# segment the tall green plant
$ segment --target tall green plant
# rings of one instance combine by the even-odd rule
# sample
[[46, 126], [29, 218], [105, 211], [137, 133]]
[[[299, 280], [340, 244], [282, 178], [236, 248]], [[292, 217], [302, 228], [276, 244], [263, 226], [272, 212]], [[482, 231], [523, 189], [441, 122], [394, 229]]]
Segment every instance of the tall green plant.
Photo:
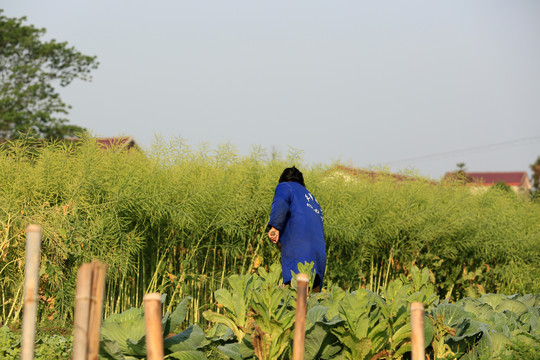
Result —
[[223, 287], [228, 276], [235, 273], [245, 274], [259, 267], [267, 267], [280, 258], [279, 250], [266, 239], [265, 233], [274, 189], [282, 169], [295, 163], [303, 169], [308, 188], [317, 195], [324, 212], [328, 265], [325, 281], [348, 289], [366, 287], [380, 294], [380, 284], [385, 286], [402, 275], [410, 276], [413, 265], [430, 266], [436, 292], [454, 299], [491, 292], [539, 292], [540, 208], [537, 203], [496, 191], [476, 194], [458, 184], [437, 184], [417, 178], [409, 180], [382, 174], [375, 177], [340, 172], [333, 167], [302, 167], [296, 152], [285, 158], [271, 158], [259, 147], [247, 156], [240, 156], [232, 145], [192, 148], [181, 138], [169, 143], [157, 140], [147, 151], [123, 151], [115, 148], [103, 149], [90, 138], [78, 143], [64, 142], [45, 143], [23, 138], [0, 146], [0, 248], [1, 300], [0, 315], [3, 323], [16, 323], [20, 318], [24, 262], [25, 227], [32, 222], [43, 226], [43, 246], [39, 311], [40, 319], [67, 323], [71, 320], [76, 271], [81, 264], [95, 258], [108, 264], [105, 315], [140, 306], [145, 291], [169, 293], [169, 311], [185, 296], [193, 296], [188, 318], [193, 322], [199, 322], [217, 290]]

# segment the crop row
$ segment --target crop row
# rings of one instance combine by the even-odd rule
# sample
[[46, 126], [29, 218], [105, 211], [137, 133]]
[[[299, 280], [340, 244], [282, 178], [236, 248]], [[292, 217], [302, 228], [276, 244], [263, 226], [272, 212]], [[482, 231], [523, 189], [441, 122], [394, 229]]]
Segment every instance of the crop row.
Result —
[[[388, 286], [381, 289], [381, 295], [365, 289], [358, 289], [354, 292], [344, 291], [337, 287], [309, 296], [306, 316], [305, 359], [395, 359], [410, 358], [411, 344], [410, 303], [422, 302], [426, 308], [424, 326], [426, 353], [429, 359], [535, 359], [540, 348], [540, 295], [510, 296], [489, 293], [479, 299], [465, 298], [454, 303], [438, 298], [427, 269], [412, 267], [410, 276], [389, 282]], [[187, 297], [171, 312], [167, 312], [162, 320], [162, 325], [166, 358], [188, 360], [221, 359], [252, 360], [291, 359], [296, 299], [295, 278], [291, 287], [281, 285], [280, 265], [272, 265], [269, 272], [261, 268], [255, 274], [233, 275], [228, 278], [228, 286], [215, 292], [215, 304], [202, 313], [211, 325], [202, 326], [185, 321], [191, 301]], [[104, 320], [101, 330], [101, 359], [146, 359], [145, 322], [143, 310], [132, 308], [120, 314], [112, 314]], [[56, 335], [37, 342], [36, 349], [38, 358], [65, 358], [70, 354], [69, 341]], [[5, 327], [0, 330], [0, 355], [5, 359], [15, 359], [19, 356], [16, 337]], [[299, 266], [304, 271], [310, 273], [310, 265]]]

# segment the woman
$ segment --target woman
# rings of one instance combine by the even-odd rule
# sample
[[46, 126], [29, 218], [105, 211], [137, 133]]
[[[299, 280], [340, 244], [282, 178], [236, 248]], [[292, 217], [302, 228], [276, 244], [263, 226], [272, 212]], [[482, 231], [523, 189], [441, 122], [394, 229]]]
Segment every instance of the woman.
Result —
[[298, 263], [314, 262], [315, 280], [312, 292], [318, 292], [322, 287], [326, 264], [326, 254], [322, 211], [316, 199], [305, 187], [303, 176], [301, 172], [293, 166], [284, 170], [280, 177], [278, 186], [276, 187], [268, 226], [270, 230], [268, 236], [272, 242], [280, 246], [283, 281], [284, 285], [290, 283], [292, 277], [291, 271], [298, 273]]

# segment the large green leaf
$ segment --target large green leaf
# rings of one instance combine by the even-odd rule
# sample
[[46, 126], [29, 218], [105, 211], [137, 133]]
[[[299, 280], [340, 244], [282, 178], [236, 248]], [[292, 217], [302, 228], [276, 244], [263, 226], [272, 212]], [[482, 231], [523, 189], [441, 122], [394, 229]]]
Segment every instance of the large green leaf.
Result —
[[203, 346], [208, 343], [204, 333], [200, 327], [196, 325], [193, 325], [181, 333], [174, 336], [168, 338], [164, 340], [164, 347], [172, 352], [184, 351], [189, 350], [195, 350]]
[[394, 347], [392, 350], [394, 350], [403, 342], [411, 338], [411, 324], [412, 323], [408, 322], [395, 331], [393, 335], [392, 334], [392, 339], [391, 343], [392, 343]]
[[228, 312], [230, 316], [234, 318], [234, 321], [238, 323], [238, 318], [235, 310], [236, 308], [232, 295], [228, 290], [224, 289], [219, 289], [214, 292], [214, 295], [217, 302], [225, 308]]
[[513, 300], [517, 300], [524, 304], [529, 308], [538, 307], [540, 306], [540, 294], [525, 294], [527, 295], [512, 297], [508, 297]]
[[466, 338], [470, 337], [474, 337], [484, 332], [489, 331], [490, 326], [485, 323], [469, 319], [465, 319], [455, 328], [456, 334], [450, 337], [453, 341], [458, 342]]
[[442, 316], [444, 320], [444, 324], [453, 327], [457, 326], [469, 317], [468, 313], [460, 307], [454, 304], [441, 304], [431, 311], [432, 315], [437, 315]]
[[175, 332], [180, 324], [186, 319], [186, 317], [191, 299], [191, 297], [185, 297], [180, 303], [172, 313], [164, 325], [164, 335], [166, 336], [171, 332]]
[[364, 338], [354, 344], [350, 344], [355, 347], [355, 354], [353, 359], [356, 360], [364, 359], [370, 352], [371, 350], [371, 340], [367, 338]]
[[[344, 322], [345, 320], [341, 318], [342, 317], [338, 314], [333, 317], [329, 319], [324, 321], [325, 324], [330, 325], [335, 325], [339, 323]], [[328, 313], [327, 314], [328, 316]], [[325, 318], [326, 320], [326, 317]]]
[[417, 266], [413, 266], [411, 270], [411, 281], [414, 287], [414, 291], [419, 291], [422, 287], [427, 285], [429, 282], [429, 272], [428, 268], [424, 268], [420, 271]]
[[523, 330], [529, 333], [534, 334], [538, 334], [540, 331], [540, 321], [539, 317], [536, 312], [532, 309], [530, 308], [528, 312], [520, 317], [520, 321], [523, 325]]
[[325, 315], [328, 313], [328, 308], [321, 305], [316, 305], [307, 311], [306, 320], [306, 335], [305, 340], [306, 348], [305, 359], [314, 359], [318, 358], [327, 359], [341, 351], [342, 346], [339, 346], [339, 342], [335, 335], [330, 332], [331, 327], [339, 323], [345, 321], [337, 314], [331, 321], [327, 320]]
[[320, 350], [325, 337], [327, 336], [327, 330], [321, 325], [313, 325], [305, 334], [305, 358], [311, 359], [315, 359]]
[[517, 300], [511, 300], [506, 298], [502, 298], [495, 308], [494, 308], [496, 312], [510, 311], [514, 313], [519, 317], [523, 315], [528, 312], [528, 307], [519, 301]]
[[480, 298], [480, 302], [481, 301], [488, 304], [494, 309], [505, 299], [507, 298], [505, 295], [501, 294], [485, 294]]
[[103, 321], [101, 329], [101, 340], [108, 340], [115, 341], [124, 355], [144, 356], [146, 353], [144, 338], [146, 332], [143, 310], [136, 308], [132, 308], [120, 314], [113, 314]]
[[435, 293], [434, 288], [432, 284], [429, 284], [429, 290], [425, 290], [426, 288], [423, 289], [423, 291], [419, 291], [409, 295], [407, 299], [409, 303], [415, 302], [419, 302], [423, 303], [426, 307], [426, 308], [439, 303], [439, 298]]
[[207, 358], [203, 352], [194, 350], [187, 350], [183, 351], [178, 351], [167, 355], [168, 358], [172, 358], [180, 360], [207, 360]]
[[254, 318], [256, 321], [258, 326], [266, 333], [271, 333], [271, 324], [273, 320], [278, 323], [285, 329], [291, 325], [294, 318], [294, 311], [288, 308], [292, 300], [290, 289], [283, 288], [279, 286], [271, 285], [273, 286], [253, 292], [253, 299], [251, 305], [255, 313]]
[[341, 346], [339, 342], [335, 342], [335, 343], [323, 347], [323, 351], [320, 355], [320, 359], [323, 360], [330, 360], [328, 359], [335, 360], [344, 359], [345, 357], [338, 355], [343, 353], [343, 346]]
[[231, 317], [236, 324], [241, 327], [245, 325], [246, 319], [246, 301], [249, 301], [244, 294], [246, 284], [242, 281], [246, 277], [235, 275], [228, 279], [230, 280], [231, 286], [235, 286], [236, 289], [232, 293], [224, 289], [215, 290], [214, 295], [218, 303], [224, 306], [227, 312], [227, 315]]
[[318, 322], [320, 322], [324, 321], [326, 313], [328, 312], [328, 308], [324, 306], [320, 305], [311, 308], [307, 311], [306, 318], [307, 322], [306, 324], [306, 328], [308, 328], [312, 326]]
[[106, 359], [117, 360], [124, 360], [125, 358], [117, 342], [113, 340], [101, 340], [100, 343], [100, 356], [106, 358]]
[[476, 299], [470, 298], [464, 298], [457, 302], [456, 301], [456, 305], [460, 306], [471, 315], [472, 318], [490, 323], [493, 323], [498, 316], [494, 309], [489, 304]]
[[251, 344], [246, 341], [243, 341], [239, 343], [227, 344], [223, 346], [218, 346], [218, 350], [227, 356], [235, 360], [251, 359], [256, 355]]
[[308, 275], [308, 286], [310, 289], [314, 286], [313, 285], [315, 278], [314, 262], [310, 262], [310, 263], [305, 262], [303, 263], [299, 262], [297, 265], [298, 269], [298, 273], [291, 272], [292, 279], [291, 280], [291, 285], [293, 288], [297, 288], [297, 278], [299, 273], [303, 273], [307, 275]]
[[281, 271], [282, 273], [281, 264], [279, 263], [273, 263], [270, 267], [269, 273], [263, 267], [259, 267], [258, 270], [259, 277], [260, 277], [258, 285], [253, 284], [253, 288], [259, 288], [260, 283], [264, 283], [268, 286], [276, 286], [281, 284], [282, 280], [282, 276]]
[[242, 340], [245, 334], [239, 329], [234, 321], [230, 318], [224, 315], [208, 310], [202, 313], [203, 317], [207, 320], [211, 322], [219, 323], [223, 324], [231, 329], [237, 338], [238, 342]]
[[377, 301], [381, 298], [372, 292], [365, 290], [359, 290], [345, 297], [340, 301], [339, 308], [339, 313], [346, 321], [349, 328], [358, 339], [366, 337], [370, 328], [374, 326], [374, 322], [378, 321], [378, 315], [381, 309]]
[[234, 336], [234, 334], [232, 330], [227, 326], [221, 323], [218, 323], [208, 330], [206, 334], [207, 339], [214, 342], [215, 341], [225, 341], [232, 340]]
[[404, 343], [392, 354], [393, 358], [395, 358], [400, 359], [405, 353], [410, 352], [411, 352], [412, 348], [412, 345], [410, 341]]
[[248, 298], [249, 293], [249, 285], [253, 278], [252, 274], [247, 274], [243, 275], [232, 275], [227, 279], [230, 285], [233, 293], [237, 293], [244, 298]]
[[371, 350], [376, 353], [382, 350], [387, 346], [388, 342], [388, 324], [384, 321], [380, 321], [374, 326], [375, 322], [378, 317], [377, 316], [371, 320], [371, 328], [369, 333], [369, 337], [371, 341]]
[[340, 313], [345, 319], [347, 323], [349, 328], [354, 336], [359, 339], [366, 338], [368, 333], [370, 323], [369, 320], [369, 308], [372, 307], [363, 302], [363, 304], [355, 299], [357, 297], [350, 295], [343, 299], [340, 305]]
[[245, 300], [244, 296], [240, 293], [234, 292], [232, 296], [232, 298], [234, 305], [234, 312], [237, 319], [237, 324], [240, 326], [244, 326], [246, 322], [246, 312], [247, 312]]
[[305, 350], [304, 359], [327, 359], [341, 351], [342, 347], [335, 335], [330, 332], [330, 326], [322, 322], [317, 322], [315, 325], [311, 326], [309, 330], [306, 330], [305, 337]]
[[[326, 315], [328, 319], [332, 319], [339, 316], [339, 305], [344, 297], [350, 295], [336, 286], [333, 286], [328, 294], [325, 299], [322, 300], [320, 304], [328, 308], [328, 311]], [[324, 292], [321, 296], [325, 296]]]
[[517, 324], [517, 318], [515, 314], [511, 312], [506, 312], [502, 313], [495, 313], [489, 320], [488, 324], [490, 325], [490, 329], [493, 329], [506, 334], [509, 334], [510, 330], [510, 325], [514, 330]]
[[424, 320], [424, 347], [427, 348], [431, 343], [434, 337], [435, 331], [435, 330], [431, 321], [428, 317], [429, 316], [425, 315]]
[[478, 347], [478, 351], [479, 355], [484, 356], [490, 356], [490, 358], [498, 358], [500, 354], [510, 342], [510, 339], [501, 333], [494, 330], [484, 332], [484, 333]]
[[[397, 279], [390, 281], [386, 287], [381, 287], [382, 293], [383, 298], [388, 302], [390, 302], [394, 299], [398, 297], [405, 297], [411, 287], [406, 285], [401, 279]], [[401, 296], [399, 295], [400, 291], [403, 295]]]
[[539, 336], [535, 336], [531, 334], [522, 332], [518, 333], [516, 332], [511, 335], [511, 341], [515, 344], [519, 344], [519, 346], [527, 347], [529, 349], [535, 349], [540, 350], [540, 338]]

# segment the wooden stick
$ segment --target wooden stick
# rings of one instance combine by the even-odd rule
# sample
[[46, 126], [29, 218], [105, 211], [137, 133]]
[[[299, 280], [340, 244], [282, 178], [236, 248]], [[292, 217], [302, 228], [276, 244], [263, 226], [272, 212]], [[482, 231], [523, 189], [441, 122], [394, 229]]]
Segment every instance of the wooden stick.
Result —
[[41, 227], [37, 225], [29, 225], [26, 230], [27, 238], [26, 260], [25, 269], [24, 296], [23, 321], [22, 330], [21, 360], [32, 360], [34, 355], [35, 334], [37, 310], [40, 260], [41, 238]]
[[301, 273], [297, 275], [297, 302], [295, 323], [294, 330], [293, 355], [293, 360], [303, 360], [305, 347], [304, 343], [305, 339], [305, 324], [306, 312], [307, 294], [307, 290], [309, 279], [308, 275]]
[[161, 321], [161, 297], [159, 293], [151, 293], [145, 295], [143, 299], [144, 303], [145, 320], [146, 328], [146, 337], [147, 359], [150, 360], [163, 360], [164, 355], [163, 342], [163, 333]]
[[422, 303], [418, 302], [412, 302], [411, 305], [411, 318], [412, 334], [411, 338], [412, 344], [412, 360], [425, 360], [424, 335], [424, 307]]
[[88, 331], [90, 312], [90, 304], [92, 284], [92, 265], [88, 263], [81, 266], [78, 271], [76, 289], [75, 305], [74, 324], [74, 332], [73, 345], [72, 360], [87, 360], [88, 342]]
[[100, 343], [100, 333], [105, 285], [106, 265], [96, 260], [91, 262], [92, 272], [92, 285], [88, 331], [88, 360], [98, 360]]

